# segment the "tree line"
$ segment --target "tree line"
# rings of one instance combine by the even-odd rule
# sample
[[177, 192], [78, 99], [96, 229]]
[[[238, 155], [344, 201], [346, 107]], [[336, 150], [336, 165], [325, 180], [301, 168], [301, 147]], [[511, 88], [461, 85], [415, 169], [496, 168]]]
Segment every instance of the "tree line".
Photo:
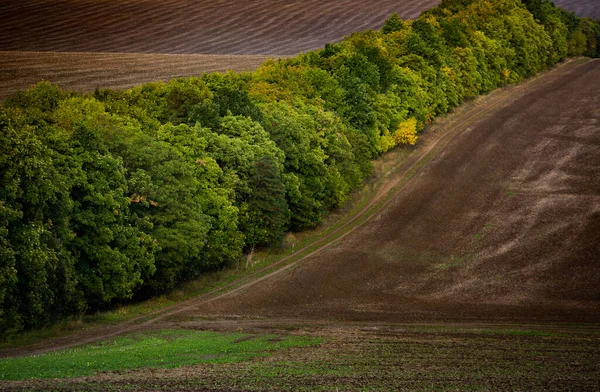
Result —
[[600, 24], [565, 11], [544, 0], [443, 0], [439, 6], [422, 13], [416, 21], [406, 21], [393, 14], [380, 30], [355, 33], [336, 44], [288, 59], [267, 62], [251, 73], [218, 73], [141, 85], [125, 91], [102, 89], [90, 94], [73, 93], [44, 82], [8, 98], [0, 108], [0, 337], [44, 324], [63, 316], [101, 309], [129, 299], [138, 292], [157, 293], [174, 287], [179, 282], [225, 266], [251, 249], [277, 244], [286, 232], [316, 227], [329, 211], [343, 205], [350, 193], [371, 175], [373, 159], [398, 145], [415, 145], [419, 133], [439, 115], [450, 111], [463, 101], [526, 78], [570, 56], [598, 56], [600, 52]]

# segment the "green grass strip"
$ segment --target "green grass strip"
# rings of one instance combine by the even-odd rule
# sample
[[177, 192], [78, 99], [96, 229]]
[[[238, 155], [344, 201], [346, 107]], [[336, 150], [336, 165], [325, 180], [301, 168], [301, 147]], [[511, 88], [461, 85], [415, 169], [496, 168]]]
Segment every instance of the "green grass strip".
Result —
[[41, 355], [0, 359], [0, 380], [20, 380], [50, 378], [69, 378], [91, 375], [100, 372], [144, 368], [169, 368], [206, 363], [216, 364], [242, 362], [258, 357], [270, 356], [274, 351], [292, 347], [307, 346], [321, 343], [320, 339], [291, 336], [282, 339], [271, 335], [258, 336], [243, 334], [180, 330], [162, 330], [131, 334], [106, 341], [77, 348], [59, 351]]

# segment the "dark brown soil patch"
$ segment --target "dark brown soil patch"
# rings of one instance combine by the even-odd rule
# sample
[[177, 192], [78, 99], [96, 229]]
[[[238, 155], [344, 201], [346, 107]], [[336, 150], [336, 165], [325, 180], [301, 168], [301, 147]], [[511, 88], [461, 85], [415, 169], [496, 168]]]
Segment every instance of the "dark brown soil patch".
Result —
[[[20, 0], [0, 2], [0, 50], [92, 52], [163, 53], [296, 55], [300, 52], [322, 47], [327, 43], [338, 41], [353, 32], [380, 28], [385, 20], [395, 11], [404, 19], [416, 18], [422, 11], [439, 4], [440, 0], [381, 0], [371, 1], [349, 0], [324, 1], [316, 0], [283, 0], [221, 1], [205, 0], [188, 1], [174, 0]], [[600, 18], [600, 2], [593, 0], [553, 0], [556, 4], [585, 17]]]
[[0, 50], [94, 52], [232, 54], [294, 55], [300, 52], [322, 47], [327, 43], [337, 41], [354, 32], [381, 27], [386, 19], [395, 11], [404, 18], [416, 18], [422, 11], [438, 4], [440, 0], [379, 0], [375, 1], [343, 0], [330, 1], [310, 0], [258, 0], [248, 1], [200, 0], [192, 1], [170, 0], [21, 0], [0, 2]]
[[248, 335], [248, 336], [235, 340], [234, 343], [240, 343], [251, 340], [255, 339], [259, 336], [255, 335]]
[[581, 17], [586, 17], [598, 20], [600, 17], [600, 2], [593, 0], [552, 0], [554, 4], [563, 8], [569, 11], [574, 12]]

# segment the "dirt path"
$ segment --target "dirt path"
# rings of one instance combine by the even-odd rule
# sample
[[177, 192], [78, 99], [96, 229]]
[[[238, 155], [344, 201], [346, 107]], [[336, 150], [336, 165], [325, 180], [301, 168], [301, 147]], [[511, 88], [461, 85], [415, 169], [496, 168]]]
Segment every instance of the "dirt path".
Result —
[[[277, 272], [278, 276], [265, 279], [209, 301], [201, 301], [193, 314], [191, 305], [181, 315], [170, 320], [213, 317], [326, 319], [332, 321], [442, 322], [457, 321], [560, 322], [583, 323], [600, 321], [600, 236], [600, 76], [600, 60], [566, 65], [528, 84], [498, 93], [501, 97], [450, 127], [430, 147], [439, 153], [415, 173], [371, 219], [303, 260], [301, 264]], [[445, 148], [435, 149], [436, 142]], [[488, 115], [476, 121], [487, 110]]]
[[[401, 276], [392, 272], [379, 260], [373, 263], [371, 254], [360, 253], [359, 264], [331, 270], [330, 256], [346, 248], [353, 253], [360, 237], [367, 237], [366, 241], [373, 241], [372, 245], [358, 244], [364, 249], [372, 249], [375, 255], [380, 244], [373, 237], [386, 238], [372, 226], [381, 227], [382, 216], [396, 222], [399, 213], [395, 209], [400, 198], [407, 194], [416, 195], [421, 178], [432, 176], [430, 165], [440, 166], [452, 145], [458, 146], [455, 140], [478, 131], [473, 129], [486, 119], [492, 118], [517, 105], [519, 101], [558, 83], [565, 84], [576, 76], [598, 71], [600, 61], [572, 61], [520, 85], [500, 90], [465, 105], [430, 128], [423, 136], [414, 152], [381, 181], [375, 196], [357, 213], [318, 240], [272, 265], [210, 293], [180, 303], [172, 307], [130, 320], [117, 326], [108, 326], [86, 331], [37, 346], [1, 351], [0, 356], [35, 354], [61, 349], [110, 338], [120, 334], [146, 328], [153, 328], [198, 316], [204, 319], [208, 316], [225, 319], [225, 324], [241, 324], [244, 319], [261, 318], [287, 319], [288, 323], [303, 323], [302, 319], [343, 320], [381, 321], [382, 307], [386, 301], [398, 301], [379, 287], [372, 287], [360, 301], [349, 291], [371, 285], [364, 275], [376, 273], [380, 282], [400, 282]], [[303, 304], [301, 298], [310, 298], [314, 293], [329, 294], [322, 289], [333, 286], [337, 288], [331, 298], [311, 300]], [[294, 281], [297, 271], [313, 273], [321, 276], [313, 281]], [[418, 311], [415, 318], [394, 316], [394, 321], [421, 320], [438, 321], [435, 317], [431, 318]], [[410, 308], [431, 311], [431, 305], [416, 304], [414, 297], [402, 302]], [[442, 320], [457, 321], [444, 312]], [[349, 285], [343, 290], [339, 289], [340, 281]], [[288, 303], [282, 300], [294, 299], [295, 303]], [[383, 301], [374, 300], [373, 295], [380, 297]], [[455, 267], [448, 267], [448, 272], [454, 272]], [[352, 256], [344, 257], [340, 260], [351, 260]], [[499, 306], [490, 306], [490, 312]], [[444, 305], [443, 301], [433, 307]], [[346, 303], [344, 298], [354, 302]], [[459, 201], [465, 199], [457, 195]], [[426, 220], [427, 216], [418, 216]]]

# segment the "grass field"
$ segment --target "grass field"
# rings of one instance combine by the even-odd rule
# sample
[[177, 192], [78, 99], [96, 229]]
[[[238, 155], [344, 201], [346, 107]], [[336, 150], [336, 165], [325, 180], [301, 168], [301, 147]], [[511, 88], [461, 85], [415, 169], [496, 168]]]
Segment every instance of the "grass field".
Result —
[[276, 350], [317, 344], [321, 340], [314, 338], [288, 337], [279, 337], [272, 335], [222, 334], [218, 333], [181, 330], [160, 330], [126, 335], [96, 344], [35, 356], [0, 359], [0, 380], [18, 380], [52, 378], [70, 378], [91, 375], [99, 372], [118, 371], [141, 368], [173, 368], [185, 365], [194, 365], [200, 363], [209, 363], [220, 364], [247, 361], [255, 357], [271, 355]]

